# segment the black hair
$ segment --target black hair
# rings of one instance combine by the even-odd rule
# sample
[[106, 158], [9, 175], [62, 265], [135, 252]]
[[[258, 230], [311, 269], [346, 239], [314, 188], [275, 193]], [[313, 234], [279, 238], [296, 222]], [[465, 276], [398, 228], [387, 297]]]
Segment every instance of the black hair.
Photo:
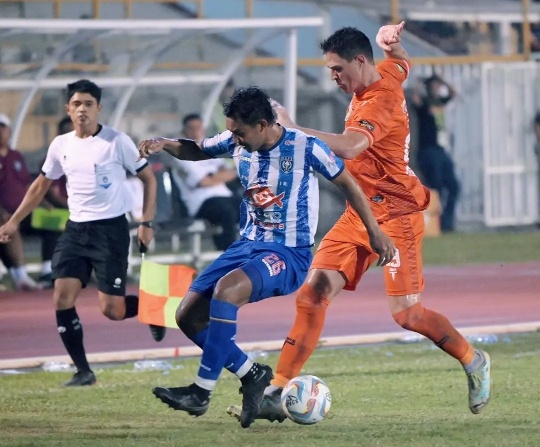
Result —
[[425, 86], [429, 88], [433, 83], [438, 81], [439, 83], [441, 80], [441, 79], [438, 75], [434, 74], [429, 77], [424, 79], [423, 83], [424, 81]]
[[200, 114], [196, 113], [190, 113], [183, 118], [182, 123], [183, 127], [186, 127], [187, 123], [193, 120], [201, 120], [202, 122], [202, 117]]
[[331, 52], [336, 54], [340, 57], [350, 62], [358, 55], [360, 54], [366, 57], [368, 61], [373, 62], [373, 49], [368, 37], [361, 31], [353, 27], [345, 27], [336, 31], [325, 40], [320, 43], [320, 47], [324, 54]]
[[71, 131], [71, 127], [68, 131], [67, 128], [69, 126], [73, 126], [72, 121], [70, 117], [69, 116], [65, 116], [58, 122], [57, 127], [57, 134], [60, 135], [67, 133]]
[[540, 124], [540, 111], [538, 111], [535, 116], [534, 120], [535, 124]]
[[102, 89], [92, 82], [86, 79], [82, 79], [67, 85], [67, 103], [75, 93], [87, 93], [96, 99], [97, 103], [100, 103], [102, 93]]
[[252, 127], [259, 123], [261, 120], [265, 120], [270, 124], [276, 123], [276, 116], [273, 110], [268, 94], [259, 88], [254, 86], [246, 88], [240, 88], [236, 89], [228, 102], [224, 104], [224, 113], [226, 117], [236, 120], [239, 120]]

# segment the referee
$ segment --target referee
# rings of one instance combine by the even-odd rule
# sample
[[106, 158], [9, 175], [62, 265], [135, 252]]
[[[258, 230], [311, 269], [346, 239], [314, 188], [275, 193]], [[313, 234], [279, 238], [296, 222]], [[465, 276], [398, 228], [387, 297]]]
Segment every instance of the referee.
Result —
[[[145, 159], [138, 161], [138, 151], [132, 140], [124, 133], [110, 127], [99, 124], [98, 119], [101, 108], [101, 88], [89, 80], [80, 80], [67, 86], [67, 98], [66, 111], [74, 124], [74, 131], [56, 137], [50, 145], [41, 173], [29, 188], [22, 202], [7, 223], [0, 228], [0, 242], [7, 242], [21, 221], [40, 203], [53, 181], [65, 174], [67, 179], [68, 205], [70, 217], [65, 230], [59, 239], [52, 260], [52, 275], [54, 282], [53, 299], [56, 311], [57, 328], [63, 343], [78, 372], [64, 385], [73, 386], [94, 385], [96, 378], [88, 363], [83, 343], [83, 330], [75, 306], [75, 301], [82, 288], [86, 287], [93, 269], [96, 275], [101, 312], [110, 320], [121, 320], [136, 316], [138, 312], [138, 296], [126, 295], [126, 285], [130, 237], [128, 223], [125, 214], [130, 208], [130, 199], [125, 185], [126, 171], [136, 174], [144, 184], [143, 219], [138, 228], [138, 243], [148, 246], [153, 237], [152, 220], [154, 215], [156, 195], [156, 180]], [[164, 335], [164, 328], [150, 326], [155, 341], [160, 341]]]

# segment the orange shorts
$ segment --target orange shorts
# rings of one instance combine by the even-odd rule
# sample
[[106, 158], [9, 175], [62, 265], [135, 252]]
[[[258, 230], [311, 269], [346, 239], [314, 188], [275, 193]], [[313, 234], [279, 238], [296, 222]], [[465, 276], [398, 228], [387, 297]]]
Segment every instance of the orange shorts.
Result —
[[[326, 269], [343, 272], [347, 280], [345, 290], [355, 290], [358, 283], [371, 264], [377, 261], [378, 257], [370, 247], [368, 234], [362, 222], [356, 215], [347, 210], [340, 218], [329, 232], [325, 235], [316, 252], [310, 268]], [[388, 296], [399, 296], [420, 293], [424, 287], [424, 281], [422, 273], [422, 242], [424, 231], [424, 217], [422, 212], [398, 217], [380, 224], [382, 229], [393, 241], [397, 249], [396, 255], [391, 263], [387, 264], [384, 268], [386, 291]]]

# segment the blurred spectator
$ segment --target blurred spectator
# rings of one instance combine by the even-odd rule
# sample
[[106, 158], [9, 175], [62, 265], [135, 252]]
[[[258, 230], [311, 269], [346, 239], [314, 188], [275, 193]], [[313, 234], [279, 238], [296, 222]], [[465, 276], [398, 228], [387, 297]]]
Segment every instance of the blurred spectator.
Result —
[[[237, 171], [228, 167], [226, 160], [220, 158], [203, 161], [193, 162], [181, 160], [174, 158], [171, 165], [172, 176], [180, 192], [181, 199], [185, 204], [190, 217], [207, 220], [213, 225], [221, 227], [221, 232], [213, 236], [214, 244], [218, 250], [226, 250], [236, 239], [238, 234], [239, 204], [227, 184], [237, 179]], [[183, 120], [182, 137], [200, 142], [206, 136], [201, 115], [195, 114], [188, 114]]]
[[[31, 180], [24, 158], [20, 152], [9, 147], [9, 141], [11, 134], [11, 122], [7, 115], [0, 112], [0, 225], [6, 222], [22, 201]], [[40, 287], [28, 274], [25, 262], [23, 244], [21, 235], [18, 230], [7, 244], [0, 244], [0, 259], [8, 270], [13, 280], [16, 290], [35, 290]]]
[[439, 130], [444, 128], [444, 107], [455, 95], [453, 88], [437, 75], [433, 75], [418, 85], [412, 97], [412, 104], [415, 109], [418, 122], [418, 146], [417, 161], [421, 176], [426, 186], [437, 191], [442, 202], [441, 231], [454, 231], [455, 217], [455, 209], [459, 193], [459, 184], [455, 175], [454, 164], [448, 152], [439, 142]]
[[220, 133], [226, 130], [225, 117], [223, 113], [223, 104], [228, 101], [234, 92], [235, 88], [235, 84], [233, 79], [229, 79], [225, 86], [220, 94], [219, 99], [215, 106], [210, 119], [209, 128], [209, 133], [213, 135], [214, 134]]
[[540, 52], [540, 23], [534, 23], [530, 25], [531, 36], [530, 37], [530, 42], [531, 48], [529, 49], [533, 52]]
[[168, 170], [168, 154], [162, 152], [152, 155], [147, 159], [155, 175], [157, 184], [156, 211], [154, 222], [160, 226], [171, 221], [173, 214], [173, 209], [171, 201], [171, 185], [170, 176]]
[[[46, 287], [53, 287], [51, 263], [57, 241], [61, 233], [60, 231], [46, 230], [38, 230], [41, 237], [41, 246], [42, 266], [41, 275], [38, 280], [41, 283]], [[67, 197], [67, 188], [65, 175], [60, 178], [53, 181], [48, 192], [46, 193], [45, 198], [51, 208], [64, 209], [68, 209]], [[57, 129], [57, 135], [62, 135], [73, 131], [74, 127], [70, 117], [66, 116], [58, 122]], [[45, 159], [43, 159], [39, 166], [44, 165]]]

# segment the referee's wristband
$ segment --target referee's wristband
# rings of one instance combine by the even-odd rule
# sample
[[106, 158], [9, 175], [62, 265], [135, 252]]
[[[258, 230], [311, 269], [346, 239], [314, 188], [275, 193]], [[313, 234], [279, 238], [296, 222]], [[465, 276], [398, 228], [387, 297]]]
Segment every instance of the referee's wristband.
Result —
[[148, 228], [153, 228], [153, 222], [151, 221], [143, 221], [139, 222], [139, 225], [141, 225]]

